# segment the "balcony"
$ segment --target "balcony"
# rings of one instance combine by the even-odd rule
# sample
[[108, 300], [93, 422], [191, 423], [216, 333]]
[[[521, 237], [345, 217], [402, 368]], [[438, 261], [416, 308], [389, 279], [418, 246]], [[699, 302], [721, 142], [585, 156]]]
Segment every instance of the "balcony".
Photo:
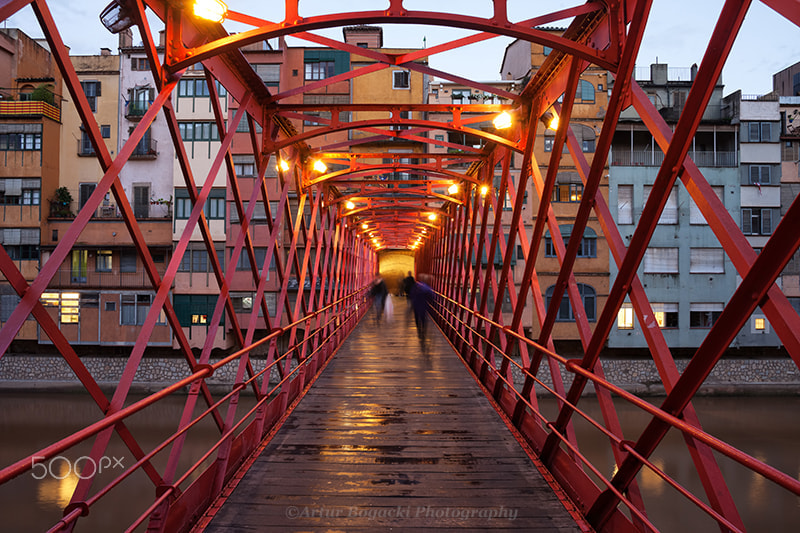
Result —
[[[662, 164], [664, 155], [660, 150], [629, 150], [613, 148], [610, 164], [613, 166], [652, 166], [657, 167]], [[690, 151], [688, 154], [698, 167], [736, 167], [738, 163], [737, 151]]]
[[96, 157], [96, 153], [91, 143], [86, 139], [77, 139], [77, 155], [80, 157]]
[[[134, 272], [121, 272], [117, 269], [110, 271], [96, 271], [85, 268], [73, 270], [69, 265], [59, 268], [49, 284], [50, 289], [76, 288], [91, 289], [95, 288], [100, 289], [106, 288], [115, 289], [152, 289], [152, 285], [144, 269], [140, 268]], [[93, 265], [91, 261], [88, 266], [92, 269]], [[159, 271], [162, 276], [164, 271]]]
[[0, 117], [6, 117], [15, 116], [13, 117], [28, 116], [46, 117], [56, 121], [60, 121], [60, 109], [54, 105], [44, 101], [0, 101]]
[[157, 141], [151, 138], [143, 138], [137, 145], [130, 157], [133, 160], [149, 160], [156, 159], [158, 153], [157, 150]]
[[142, 118], [149, 108], [149, 102], [134, 102], [129, 103], [126, 107], [126, 113], [125, 115], [128, 120], [134, 121], [138, 121]]

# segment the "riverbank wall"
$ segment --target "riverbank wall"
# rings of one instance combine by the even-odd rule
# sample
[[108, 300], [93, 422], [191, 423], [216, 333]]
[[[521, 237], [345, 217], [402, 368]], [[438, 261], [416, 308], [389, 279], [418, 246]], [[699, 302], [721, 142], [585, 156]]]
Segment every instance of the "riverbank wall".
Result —
[[[800, 395], [800, 372], [794, 362], [788, 358], [732, 359], [720, 360], [697, 394], [718, 395], [740, 395], [744, 394], [771, 395]], [[46, 390], [83, 390], [83, 387], [62, 357], [42, 355], [6, 354], [0, 361], [0, 390]], [[622, 359], [604, 358], [602, 362], [606, 380], [640, 396], [665, 395], [664, 387], [652, 360], [626, 358]], [[144, 357], [136, 372], [131, 390], [140, 393], [154, 392], [189, 375], [189, 368], [185, 360], [169, 357]], [[91, 375], [105, 391], [113, 391], [123, 374], [128, 359], [120, 357], [84, 356], [80, 359]], [[235, 381], [238, 363], [234, 362], [219, 369], [207, 381], [211, 390], [228, 391]], [[546, 385], [552, 385], [549, 368], [544, 364], [537, 375]], [[265, 359], [253, 358], [252, 363], [256, 373], [264, 368]], [[573, 376], [562, 367], [560, 373], [567, 389]], [[675, 363], [682, 373], [689, 361], [679, 358]], [[516, 383], [522, 383], [522, 373], [517, 370], [514, 377]], [[271, 382], [278, 382], [277, 371], [273, 369]], [[589, 386], [587, 394], [593, 390]]]

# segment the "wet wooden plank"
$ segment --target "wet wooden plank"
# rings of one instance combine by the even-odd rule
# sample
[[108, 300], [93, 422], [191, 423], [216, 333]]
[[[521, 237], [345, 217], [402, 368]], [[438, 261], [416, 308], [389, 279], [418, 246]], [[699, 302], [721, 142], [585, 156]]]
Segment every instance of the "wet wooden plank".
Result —
[[[376, 325], [371, 315], [364, 319], [214, 517], [205, 532], [292, 531], [360, 531], [420, 529], [432, 530], [578, 532], [578, 528], [438, 331], [430, 326], [428, 340], [419, 341], [412, 319], [398, 311], [391, 324]], [[394, 309], [402, 310], [406, 302], [397, 300]]]

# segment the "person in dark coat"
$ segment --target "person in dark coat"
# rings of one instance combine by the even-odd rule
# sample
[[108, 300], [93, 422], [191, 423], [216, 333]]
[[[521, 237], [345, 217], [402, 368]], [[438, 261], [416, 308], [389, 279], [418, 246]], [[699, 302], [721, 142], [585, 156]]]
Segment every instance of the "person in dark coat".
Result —
[[370, 290], [370, 294], [373, 298], [374, 304], [376, 311], [376, 321], [380, 323], [385, 307], [388, 291], [384, 281], [381, 276], [376, 276], [374, 281]]
[[420, 275], [418, 280], [413, 287], [411, 293], [411, 302], [414, 313], [418, 336], [421, 340], [425, 339], [426, 335], [427, 317], [430, 306], [432, 302], [434, 293], [430, 286], [426, 282], [428, 278], [424, 275]]
[[408, 275], [402, 281], [402, 288], [405, 296], [410, 298], [413, 288], [416, 283], [411, 271], [408, 271]]

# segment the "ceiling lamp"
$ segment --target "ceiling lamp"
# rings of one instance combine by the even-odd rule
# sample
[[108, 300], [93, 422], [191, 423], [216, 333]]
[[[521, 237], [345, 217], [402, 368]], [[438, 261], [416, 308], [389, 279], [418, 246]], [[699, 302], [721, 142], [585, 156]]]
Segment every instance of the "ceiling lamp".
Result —
[[288, 163], [286, 160], [280, 159], [279, 158], [277, 165], [277, 169], [283, 172], [287, 172], [290, 168]]
[[448, 191], [449, 194], [454, 195], [458, 193], [459, 189], [459, 188], [458, 184], [454, 183], [449, 186]]
[[228, 10], [226, 4], [220, 0], [195, 0], [193, 8], [194, 15], [197, 17], [214, 22], [220, 23], [225, 19]]
[[428, 219], [431, 221], [435, 221], [437, 217], [438, 216], [434, 213], [430, 213], [428, 216]]
[[508, 112], [504, 111], [498, 115], [494, 118], [493, 123], [496, 129], [506, 129], [512, 126], [513, 123], [511, 115]]
[[355, 204], [351, 201], [347, 200], [345, 204], [346, 209], [351, 210], [355, 208]]
[[546, 127], [552, 130], [557, 130], [559, 125], [559, 118], [555, 113], [551, 112], [547, 112], [542, 116], [542, 120]]
[[479, 191], [481, 196], [486, 196], [487, 192], [488, 194], [489, 187], [486, 185], [482, 185]]
[[323, 173], [327, 171], [327, 167], [323, 161], [318, 159], [314, 161], [313, 165], [313, 169], [319, 173]]

